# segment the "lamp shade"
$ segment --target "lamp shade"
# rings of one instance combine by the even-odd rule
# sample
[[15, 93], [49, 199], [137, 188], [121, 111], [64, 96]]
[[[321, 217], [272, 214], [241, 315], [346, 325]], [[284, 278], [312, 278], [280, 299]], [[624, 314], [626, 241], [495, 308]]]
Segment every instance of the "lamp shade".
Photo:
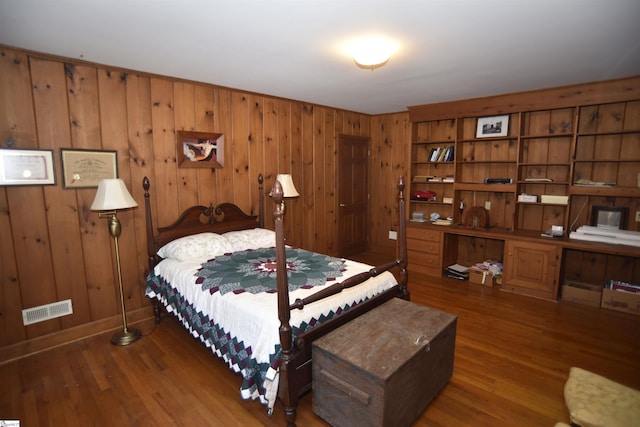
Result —
[[102, 179], [99, 183], [96, 195], [90, 209], [96, 211], [102, 211], [123, 209], [132, 208], [138, 206], [136, 202], [128, 191], [124, 182], [120, 179]]
[[298, 191], [297, 191], [293, 182], [291, 174], [277, 174], [276, 180], [280, 182], [283, 190], [283, 197], [288, 198], [294, 197], [298, 197], [299, 195]]

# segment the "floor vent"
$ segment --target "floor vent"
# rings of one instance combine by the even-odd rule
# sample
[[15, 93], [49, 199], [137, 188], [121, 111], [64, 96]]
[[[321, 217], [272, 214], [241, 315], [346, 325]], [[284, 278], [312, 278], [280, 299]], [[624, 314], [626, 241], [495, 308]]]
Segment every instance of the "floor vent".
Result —
[[70, 299], [62, 301], [22, 310], [23, 322], [24, 326], [67, 315], [73, 313], [72, 304]]

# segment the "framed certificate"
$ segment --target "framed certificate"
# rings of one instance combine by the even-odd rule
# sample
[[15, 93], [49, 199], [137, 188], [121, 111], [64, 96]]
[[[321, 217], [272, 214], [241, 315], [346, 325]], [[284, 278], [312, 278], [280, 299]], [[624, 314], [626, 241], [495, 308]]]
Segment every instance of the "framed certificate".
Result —
[[53, 157], [53, 150], [23, 149], [0, 149], [0, 185], [6, 186], [15, 185], [53, 185], [56, 183], [54, 170]]
[[117, 151], [98, 151], [78, 149], [61, 149], [61, 156], [63, 175], [63, 187], [68, 189], [81, 188], [97, 188], [99, 181], [103, 179], [118, 178], [117, 161]]

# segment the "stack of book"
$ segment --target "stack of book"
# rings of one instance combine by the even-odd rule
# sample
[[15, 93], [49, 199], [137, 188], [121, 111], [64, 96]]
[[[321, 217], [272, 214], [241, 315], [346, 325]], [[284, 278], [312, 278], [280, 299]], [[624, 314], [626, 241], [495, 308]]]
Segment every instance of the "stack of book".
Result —
[[469, 276], [469, 268], [465, 266], [458, 264], [455, 264], [448, 266], [444, 273], [448, 277], [460, 280], [468, 280]]
[[454, 160], [454, 145], [447, 147], [442, 147], [432, 148], [428, 156], [428, 160], [432, 162], [450, 162]]
[[614, 290], [619, 291], [628, 292], [636, 294], [640, 294], [640, 283], [636, 283], [628, 282], [617, 280], [608, 280], [605, 285], [605, 288]]

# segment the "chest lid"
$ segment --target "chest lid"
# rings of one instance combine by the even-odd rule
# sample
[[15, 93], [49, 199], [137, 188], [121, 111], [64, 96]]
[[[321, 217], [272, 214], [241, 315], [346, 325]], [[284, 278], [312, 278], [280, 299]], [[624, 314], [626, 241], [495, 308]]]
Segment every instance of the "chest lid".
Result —
[[433, 339], [457, 319], [454, 315], [397, 298], [393, 298], [387, 302], [355, 319], [315, 341], [314, 345], [332, 354], [350, 364], [358, 367], [382, 379], [386, 379], [419, 352], [430, 351], [430, 344]]

